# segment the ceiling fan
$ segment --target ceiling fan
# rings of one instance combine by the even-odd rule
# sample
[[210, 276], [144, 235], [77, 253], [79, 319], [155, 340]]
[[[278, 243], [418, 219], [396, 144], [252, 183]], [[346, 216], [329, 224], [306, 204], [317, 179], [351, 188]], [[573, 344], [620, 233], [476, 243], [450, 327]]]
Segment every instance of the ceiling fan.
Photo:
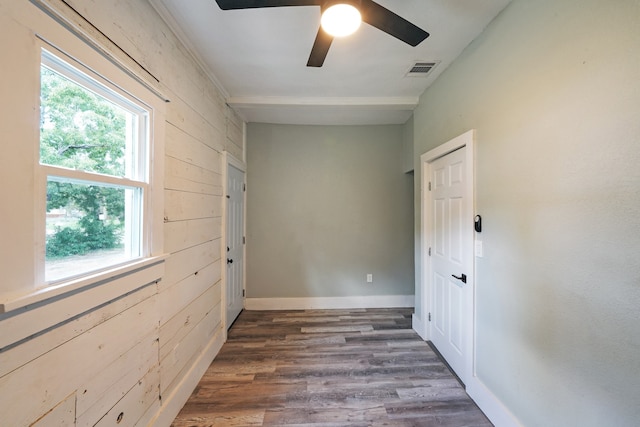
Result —
[[330, 9], [334, 10], [340, 7], [352, 11], [357, 11], [360, 17], [353, 31], [358, 27], [360, 19], [372, 26], [412, 46], [416, 46], [429, 36], [427, 32], [375, 2], [371, 0], [215, 0], [222, 10], [294, 6], [320, 6], [323, 14], [323, 22], [317, 33], [307, 64], [311, 67], [322, 67], [333, 39], [340, 35], [333, 35], [326, 31], [324, 20]]

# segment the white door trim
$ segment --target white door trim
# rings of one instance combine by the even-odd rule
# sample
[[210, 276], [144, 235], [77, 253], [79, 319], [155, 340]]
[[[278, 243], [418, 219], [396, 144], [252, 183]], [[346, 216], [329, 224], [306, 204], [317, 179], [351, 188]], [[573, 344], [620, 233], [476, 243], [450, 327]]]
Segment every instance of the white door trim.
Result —
[[[431, 200], [429, 196], [428, 185], [431, 175], [431, 163], [436, 160], [462, 147], [466, 147], [466, 175], [468, 179], [468, 193], [465, 195], [471, 204], [471, 213], [475, 212], [474, 154], [475, 150], [475, 131], [473, 129], [421, 155], [420, 159], [421, 171], [421, 270], [420, 282], [422, 299], [421, 318], [417, 319], [421, 326], [423, 339], [431, 340], [428, 314], [431, 310], [431, 298], [432, 292], [430, 278], [430, 262], [427, 249], [431, 244], [432, 228], [430, 219], [431, 211]], [[467, 329], [469, 333], [467, 337], [467, 346], [469, 350], [465, 358], [465, 368], [461, 380], [467, 385], [475, 375], [475, 284], [475, 257], [471, 256], [471, 269], [467, 275], [467, 286], [472, 286], [472, 297], [465, 308], [471, 313], [467, 320]], [[473, 251], [475, 235], [472, 230], [465, 241]], [[469, 221], [474, 219], [470, 216]]]
[[[227, 231], [227, 221], [228, 201], [227, 197], [228, 189], [228, 171], [230, 165], [242, 171], [245, 175], [245, 186], [246, 184], [246, 164], [235, 157], [227, 151], [223, 151], [222, 156], [222, 187], [223, 191], [222, 198], [222, 229], [220, 253], [221, 271], [221, 299], [222, 305], [221, 309], [222, 325], [225, 336], [225, 342], [228, 328], [227, 321], [227, 267], [226, 263]], [[243, 247], [243, 260], [242, 289], [246, 290], [246, 243]], [[243, 204], [245, 212], [243, 216], [243, 235], [246, 235], [246, 192], [244, 192], [244, 202]]]

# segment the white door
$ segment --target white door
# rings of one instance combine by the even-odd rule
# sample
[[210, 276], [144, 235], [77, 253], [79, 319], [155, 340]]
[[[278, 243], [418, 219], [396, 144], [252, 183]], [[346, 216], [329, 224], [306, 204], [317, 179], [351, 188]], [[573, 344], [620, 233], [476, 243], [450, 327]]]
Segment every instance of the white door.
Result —
[[244, 172], [229, 163], [227, 171], [227, 212], [226, 219], [227, 223], [226, 238], [226, 324], [228, 329], [240, 313], [243, 307], [243, 294], [244, 250], [243, 246], [244, 212]]
[[473, 237], [473, 207], [466, 164], [467, 159], [466, 146], [430, 162], [430, 203], [431, 211], [429, 217], [431, 233], [430, 239], [429, 276], [431, 293], [430, 316], [430, 337], [432, 342], [463, 382], [467, 377], [467, 362], [471, 352], [469, 336], [472, 332], [469, 327], [473, 309], [473, 284], [470, 280], [473, 275], [473, 266], [471, 242]]

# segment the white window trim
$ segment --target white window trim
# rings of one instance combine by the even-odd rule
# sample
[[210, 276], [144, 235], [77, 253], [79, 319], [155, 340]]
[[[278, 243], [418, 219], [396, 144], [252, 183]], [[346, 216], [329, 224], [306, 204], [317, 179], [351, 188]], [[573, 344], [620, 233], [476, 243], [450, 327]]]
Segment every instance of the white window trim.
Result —
[[[33, 63], [30, 71], [39, 75], [41, 63], [41, 48], [46, 46], [49, 51], [52, 47], [92, 70], [100, 70], [96, 74], [104, 77], [110, 83], [147, 105], [151, 112], [149, 127], [149, 135], [153, 142], [147, 149], [149, 158], [148, 185], [144, 208], [147, 213], [145, 226], [149, 229], [143, 234], [143, 256], [120, 265], [112, 266], [48, 286], [36, 275], [32, 276], [33, 283], [23, 283], [21, 288], [0, 292], [0, 315], [21, 309], [37, 311], [50, 302], [55, 303], [68, 296], [76, 295], [80, 292], [104, 285], [105, 300], [114, 299], [127, 293], [161, 279], [164, 272], [163, 262], [167, 255], [163, 253], [164, 153], [165, 98], [161, 98], [156, 91], [134, 78], [135, 72], [122, 67], [122, 63], [115, 58], [107, 56], [104, 49], [96, 50], [93, 43], [88, 43], [41, 11], [29, 5], [35, 12], [20, 16], [17, 20], [21, 25], [32, 30], [34, 52], [31, 56]], [[38, 183], [34, 189], [34, 209], [44, 212], [46, 208], [46, 185], [39, 185], [44, 166], [39, 166], [39, 149], [33, 151], [38, 157], [34, 162], [31, 175]], [[32, 265], [34, 273], [39, 265], [44, 265], [44, 238], [34, 241]], [[145, 277], [145, 284], [135, 280], [123, 280], [128, 275], [134, 276], [143, 269], [152, 269], [154, 278]], [[35, 236], [44, 235], [44, 217], [37, 214], [33, 216]], [[82, 298], [84, 306], [77, 309], [85, 312], [101, 303]], [[39, 85], [31, 87], [34, 93], [24, 93], [27, 97], [31, 96], [35, 104], [39, 101]], [[107, 289], [113, 281], [127, 285], [114, 287], [112, 292]], [[45, 321], [40, 326], [41, 330], [56, 324]], [[37, 140], [24, 141], [35, 145], [39, 144], [39, 135]], [[126, 180], [116, 179], [118, 185], [126, 185]], [[26, 221], [21, 226], [28, 227], [32, 225]], [[23, 178], [28, 179], [28, 170]], [[69, 171], [70, 178], [75, 174]]]
[[[150, 255], [144, 239], [151, 231], [147, 223], [148, 211], [145, 205], [150, 190], [149, 177], [151, 162], [148, 148], [153, 146], [150, 129], [153, 117], [153, 108], [143, 101], [125, 92], [120, 88], [112, 84], [101, 75], [96, 73], [42, 40], [39, 44], [41, 49], [41, 64], [82, 88], [112, 102], [130, 113], [138, 116], [138, 138], [135, 144], [133, 159], [134, 163], [126, 166], [132, 170], [130, 176], [113, 176], [91, 171], [69, 169], [61, 166], [40, 163], [40, 158], [36, 159], [36, 185], [44, 188], [44, 195], [50, 178], [54, 180], [60, 179], [73, 183], [106, 187], [138, 189], [142, 191], [141, 205], [137, 206], [142, 210], [143, 220], [140, 225], [139, 218], [135, 222], [139, 233], [136, 239], [138, 251], [135, 256], [117, 263], [106, 264], [92, 270], [51, 280], [46, 279], [46, 265], [36, 261], [36, 287], [40, 289], [66, 282], [72, 282], [76, 279], [102, 271], [110, 270], [119, 265], [124, 266]], [[38, 198], [42, 202], [35, 220], [40, 224], [46, 223], [46, 205], [41, 194]], [[43, 229], [39, 228], [37, 239], [44, 239]], [[37, 242], [38, 252], [45, 246], [44, 242]], [[38, 253], [35, 259], [42, 260], [42, 254]]]

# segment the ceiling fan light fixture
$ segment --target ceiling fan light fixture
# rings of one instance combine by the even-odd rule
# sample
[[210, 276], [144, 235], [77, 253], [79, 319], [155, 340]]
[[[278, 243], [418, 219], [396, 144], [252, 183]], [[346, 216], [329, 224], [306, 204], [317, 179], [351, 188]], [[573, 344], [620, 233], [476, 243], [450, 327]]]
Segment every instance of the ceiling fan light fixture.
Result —
[[321, 17], [321, 27], [329, 34], [335, 37], [344, 37], [353, 34], [360, 26], [362, 19], [360, 12], [355, 6], [347, 3], [338, 3], [332, 5], [324, 10]]

